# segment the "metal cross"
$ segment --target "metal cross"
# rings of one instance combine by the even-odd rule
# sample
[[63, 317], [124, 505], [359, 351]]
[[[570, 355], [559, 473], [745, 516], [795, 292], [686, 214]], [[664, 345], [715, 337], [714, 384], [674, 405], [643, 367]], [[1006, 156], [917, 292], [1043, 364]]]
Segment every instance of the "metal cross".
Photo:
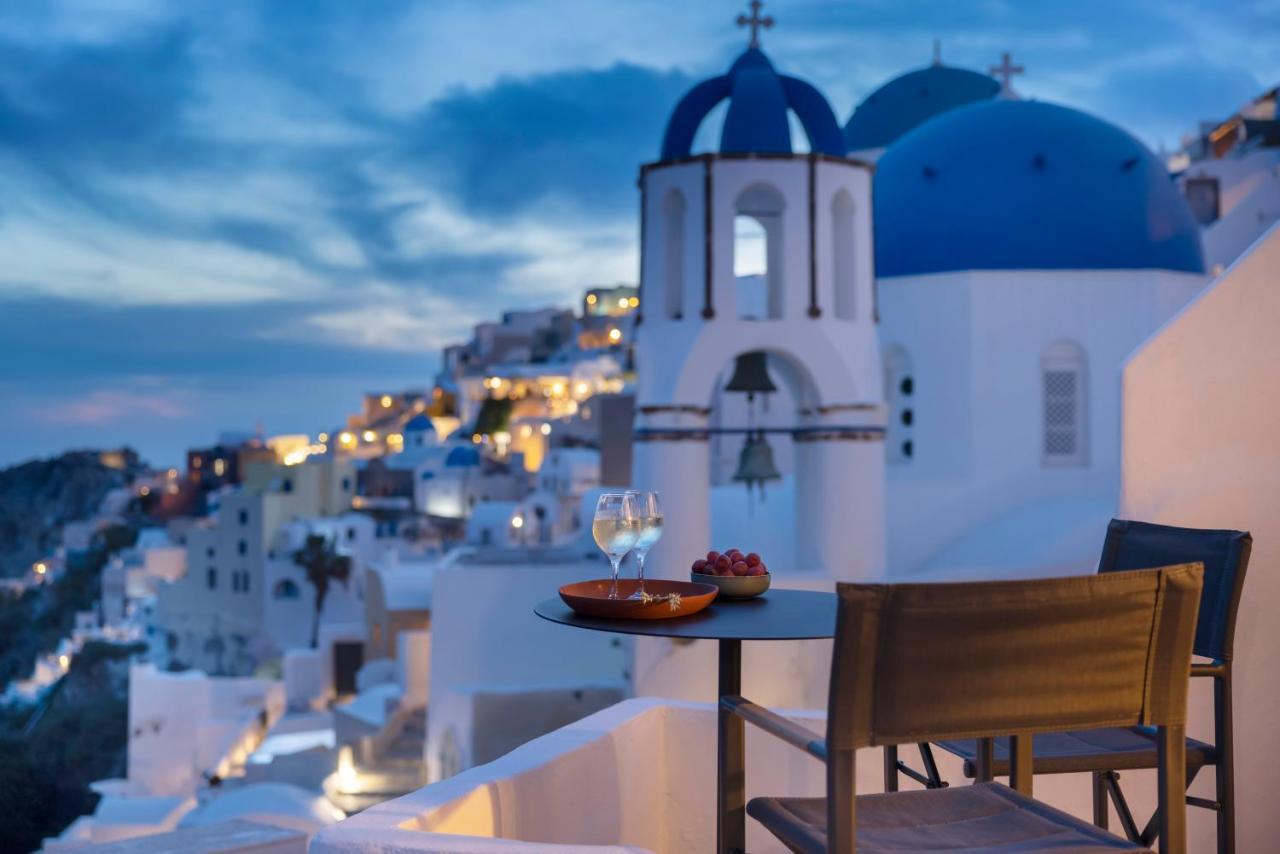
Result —
[[759, 13], [763, 4], [760, 0], [750, 0], [751, 17], [744, 14], [739, 14], [736, 20], [737, 26], [742, 27], [750, 26], [751, 30], [749, 48], [759, 48], [759, 28], [769, 29], [773, 27], [775, 22], [773, 17], [769, 15], [761, 17]]
[[1025, 66], [1012, 64], [1010, 53], [1006, 52], [1002, 56], [1002, 60], [1000, 66], [994, 66], [989, 69], [989, 74], [1001, 80], [1002, 85], [1001, 90], [1003, 94], [1012, 94], [1011, 81], [1013, 75], [1025, 73]]

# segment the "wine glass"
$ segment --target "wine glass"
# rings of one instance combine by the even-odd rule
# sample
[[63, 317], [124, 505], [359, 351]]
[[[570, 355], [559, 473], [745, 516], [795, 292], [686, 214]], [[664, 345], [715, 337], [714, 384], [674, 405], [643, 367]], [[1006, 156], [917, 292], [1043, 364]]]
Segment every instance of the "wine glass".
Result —
[[638, 568], [638, 587], [632, 598], [641, 598], [644, 593], [644, 565], [647, 554], [654, 544], [661, 538], [663, 531], [663, 515], [657, 492], [631, 492], [635, 498], [639, 527], [639, 533], [633, 548]]
[[604, 493], [599, 497], [591, 531], [596, 543], [609, 559], [612, 570], [612, 584], [609, 595], [610, 600], [618, 598], [617, 585], [620, 562], [636, 543], [639, 533], [639, 524], [635, 496], [627, 493]]

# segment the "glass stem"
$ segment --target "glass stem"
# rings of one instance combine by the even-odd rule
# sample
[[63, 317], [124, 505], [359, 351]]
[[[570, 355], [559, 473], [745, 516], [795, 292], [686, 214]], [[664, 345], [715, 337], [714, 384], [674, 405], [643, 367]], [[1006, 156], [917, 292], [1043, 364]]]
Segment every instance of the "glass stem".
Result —
[[618, 578], [621, 558], [609, 555], [612, 571], [612, 582], [609, 599], [618, 599]]
[[643, 594], [644, 590], [644, 568], [646, 552], [636, 551], [636, 557], [638, 572], [638, 593]]

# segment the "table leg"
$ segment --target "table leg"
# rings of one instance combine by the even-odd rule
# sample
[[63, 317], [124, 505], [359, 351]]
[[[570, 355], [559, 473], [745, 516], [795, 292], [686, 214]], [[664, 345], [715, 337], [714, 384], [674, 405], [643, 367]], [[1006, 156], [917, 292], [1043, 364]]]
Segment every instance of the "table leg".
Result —
[[[718, 705], [718, 709], [717, 850], [720, 854], [738, 854], [745, 851], [745, 767], [744, 720]], [[718, 688], [719, 696], [739, 695], [741, 691], [741, 640], [723, 638], [719, 643], [719, 665]]]

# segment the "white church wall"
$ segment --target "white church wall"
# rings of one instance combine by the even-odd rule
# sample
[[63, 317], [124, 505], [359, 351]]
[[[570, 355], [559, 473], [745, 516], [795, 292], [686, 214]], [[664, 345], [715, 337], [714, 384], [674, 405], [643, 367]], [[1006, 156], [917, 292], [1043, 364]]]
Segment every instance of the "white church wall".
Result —
[[[1275, 319], [1280, 316], [1280, 227], [1274, 227], [1204, 293], [1133, 355], [1123, 372], [1123, 461], [1121, 511], [1125, 517], [1183, 526], [1250, 530], [1255, 541], [1236, 626], [1234, 705], [1238, 851], [1269, 851], [1280, 836], [1280, 814], [1275, 810], [1272, 788], [1274, 758], [1280, 754], [1280, 734], [1274, 724], [1280, 713], [1280, 685], [1275, 678], [1274, 652], [1280, 645], [1280, 629], [1273, 616], [1280, 605], [1280, 515], [1280, 433], [1280, 338], [1275, 333]], [[1197, 685], [1191, 699], [1189, 735], [1212, 742], [1212, 703], [1207, 684]], [[1200, 809], [1190, 810], [1190, 850], [1213, 850], [1212, 816]], [[1203, 774], [1192, 792], [1212, 798], [1212, 776]]]
[[[887, 466], [889, 564], [892, 575], [909, 575], [929, 563], [932, 572], [941, 572], [939, 553], [981, 528], [999, 531], [1001, 518], [1047, 502], [1087, 499], [1113, 501], [1119, 478], [1119, 370], [1129, 352], [1204, 286], [1202, 276], [1158, 271], [979, 271], [881, 280], [882, 339], [886, 347], [900, 347], [910, 356], [913, 372], [913, 456]], [[1043, 355], [1067, 341], [1083, 354], [1084, 452], [1076, 463], [1061, 465], [1044, 455]], [[1032, 572], [1043, 557], [1031, 549], [1022, 567]], [[1097, 530], [1099, 548], [1105, 529]], [[1086, 563], [1097, 555], [1080, 555]]]
[[1205, 228], [1202, 234], [1206, 265], [1211, 270], [1223, 270], [1239, 257], [1272, 225], [1280, 218], [1280, 176], [1272, 170], [1249, 184], [1249, 193], [1216, 221]]

